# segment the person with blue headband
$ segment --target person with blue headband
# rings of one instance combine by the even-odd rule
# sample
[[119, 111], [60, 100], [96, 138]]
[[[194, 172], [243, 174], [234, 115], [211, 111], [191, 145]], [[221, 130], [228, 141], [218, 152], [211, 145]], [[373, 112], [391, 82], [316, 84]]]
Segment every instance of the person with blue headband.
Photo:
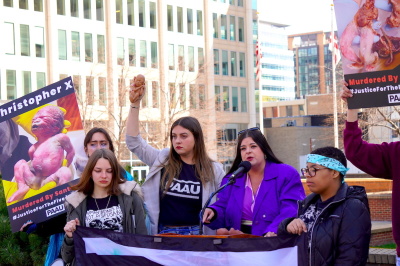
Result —
[[306, 183], [312, 193], [303, 200], [299, 201], [297, 217], [284, 219], [279, 225], [278, 236], [283, 235], [296, 234], [305, 236], [299, 238], [298, 245], [299, 265], [365, 265], [367, 261], [371, 234], [371, 221], [367, 196], [364, 187], [358, 186], [348, 186], [344, 179], [348, 170], [346, 157], [342, 151], [333, 147], [323, 147], [313, 151], [307, 157], [307, 167], [300, 170], [306, 179]]

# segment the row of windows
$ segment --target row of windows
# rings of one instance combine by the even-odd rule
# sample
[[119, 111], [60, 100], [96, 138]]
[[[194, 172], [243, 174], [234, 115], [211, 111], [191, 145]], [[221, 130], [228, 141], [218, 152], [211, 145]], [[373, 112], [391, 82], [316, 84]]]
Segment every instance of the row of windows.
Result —
[[[19, 8], [22, 9], [28, 10], [29, 8], [29, 0], [17, 0], [19, 1], [15, 1]], [[34, 0], [34, 11], [43, 12], [43, 0]], [[14, 1], [12, 0], [3, 0], [3, 5], [7, 7], [14, 7]]]
[[289, 71], [293, 71], [293, 67], [289, 66], [280, 65], [274, 64], [262, 63], [261, 67], [265, 69], [282, 70]]
[[228, 3], [228, 1], [230, 5], [236, 5], [237, 3], [237, 6], [242, 7], [243, 7], [243, 2], [245, 1], [241, 0], [212, 0], [215, 2]]
[[318, 50], [316, 46], [313, 47], [301, 48], [298, 49], [298, 53], [299, 57], [306, 56], [313, 56], [318, 55]]
[[246, 88], [242, 87], [240, 88], [236, 87], [222, 86], [215, 86], [215, 107], [217, 111], [240, 112], [247, 112], [247, 92]]
[[263, 74], [261, 75], [262, 79], [272, 80], [279, 81], [293, 81], [293, 78], [279, 75]]
[[[214, 13], [213, 14], [213, 37], [215, 38], [219, 38], [219, 37], [224, 40], [227, 40], [236, 41], [237, 38], [239, 42], [244, 42], [245, 37], [244, 32], [245, 27], [244, 24], [244, 18], [242, 17], [238, 17], [237, 20], [237, 24], [236, 21], [236, 17], [231, 15], [230, 16], [222, 14], [219, 16], [218, 14]], [[228, 26], [228, 16], [229, 18], [229, 29]], [[219, 17], [219, 22], [218, 20]]]
[[293, 56], [291, 55], [272, 54], [270, 53], [262, 52], [262, 55], [263, 59], [268, 60], [268, 59], [277, 60], [293, 60]]
[[[238, 69], [239, 71], [239, 77], [244, 77], [246, 76], [245, 69], [245, 53], [232, 51], [221, 50], [221, 58], [220, 55], [220, 50], [216, 49], [215, 48], [213, 52], [214, 54], [214, 74], [217, 75], [229, 75], [229, 69], [230, 71], [230, 75], [233, 76], [238, 76]], [[238, 61], [237, 54], [239, 54], [239, 64], [236, 62]], [[221, 67], [221, 61], [222, 63], [222, 72], [220, 71]], [[230, 55], [230, 57], [227, 56]]]
[[265, 48], [273, 48], [277, 49], [286, 50], [288, 49], [287, 45], [282, 45], [277, 43], [261, 42], [260, 41], [262, 49]]
[[[35, 56], [41, 58], [45, 57], [44, 34], [44, 28], [36, 26], [31, 28], [29, 25], [19, 24], [21, 25], [13, 25], [15, 23], [5, 22], [4, 26], [5, 30], [3, 36], [3, 42], [5, 50], [5, 54], [14, 55], [18, 54], [22, 56], [31, 56], [33, 50], [35, 52]], [[19, 42], [19, 48], [15, 44]], [[31, 41], [31, 36], [33, 37], [33, 41]]]
[[[0, 95], [1, 99], [13, 100], [29, 93], [32, 92], [32, 89], [40, 89], [46, 86], [46, 77], [44, 72], [40, 72], [22, 71], [10, 70], [6, 70], [6, 95]], [[32, 86], [32, 81], [33, 77], [36, 81], [36, 86]], [[21, 88], [23, 89], [17, 92], [17, 88]], [[20, 84], [17, 83], [17, 80], [22, 82]]]
[[[168, 31], [174, 31], [175, 28], [177, 32], [181, 33], [194, 34], [194, 16], [196, 16], [195, 21], [196, 19], [196, 34], [202, 37], [203, 33], [203, 12], [200, 10], [195, 10], [188, 8], [185, 9], [177, 6], [175, 10], [172, 5], [167, 5], [167, 27]], [[177, 17], [175, 22], [174, 17]]]
[[[168, 44], [168, 65], [170, 70], [174, 70], [194, 72], [195, 70], [195, 58], [197, 53], [197, 63], [199, 72], [204, 72], [204, 49], [200, 47], [196, 49], [192, 46], [187, 46], [187, 50], [184, 45], [180, 45]], [[178, 66], [176, 69], [176, 65]]]
[[279, 86], [263, 85], [262, 86], [262, 90], [271, 91], [285, 91], [286, 89], [285, 87]]

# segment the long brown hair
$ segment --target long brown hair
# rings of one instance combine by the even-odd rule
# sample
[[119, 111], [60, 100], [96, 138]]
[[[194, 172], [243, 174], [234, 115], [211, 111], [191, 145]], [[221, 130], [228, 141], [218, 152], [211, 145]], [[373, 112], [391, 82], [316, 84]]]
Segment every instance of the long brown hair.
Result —
[[87, 146], [90, 141], [95, 133], [102, 133], [105, 137], [107, 140], [109, 145], [109, 149], [113, 152], [115, 152], [114, 149], [113, 142], [108, 132], [103, 128], [93, 127], [95, 128], [93, 128], [87, 132], [87, 133], [84, 140], [84, 145], [85, 151], [87, 150]]
[[70, 188], [73, 190], [76, 190], [86, 195], [92, 195], [94, 190], [94, 183], [92, 177], [92, 173], [95, 166], [100, 158], [103, 158], [109, 161], [112, 169], [112, 179], [107, 191], [109, 195], [119, 195], [121, 192], [119, 188], [119, 184], [123, 183], [127, 180], [121, 178], [121, 168], [114, 154], [111, 150], [105, 149], [98, 149], [90, 156], [80, 179], [78, 183]]
[[[172, 125], [170, 131], [170, 140], [172, 145], [172, 130], [178, 125], [188, 130], [193, 134], [195, 142], [193, 150], [193, 161], [195, 161], [195, 169], [196, 177], [201, 181], [202, 185], [208, 182], [216, 180], [215, 179], [213, 168], [213, 161], [208, 155], [206, 151], [203, 133], [201, 126], [198, 120], [193, 117], [188, 116], [177, 119]], [[164, 168], [165, 170], [161, 180], [162, 187], [165, 183], [165, 186], [161, 188], [165, 191], [169, 188], [174, 178], [178, 178], [182, 168], [182, 161], [179, 154], [175, 150], [171, 145], [168, 157], [164, 163]]]

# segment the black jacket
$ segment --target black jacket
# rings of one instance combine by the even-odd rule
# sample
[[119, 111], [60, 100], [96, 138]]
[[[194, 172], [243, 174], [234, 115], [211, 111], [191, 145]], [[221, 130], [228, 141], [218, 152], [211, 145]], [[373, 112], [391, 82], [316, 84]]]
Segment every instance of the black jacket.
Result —
[[[300, 237], [298, 243], [299, 265], [321, 266], [326, 265], [347, 265], [351, 266], [360, 265], [365, 265], [368, 257], [369, 247], [369, 243], [371, 236], [371, 221], [367, 196], [364, 187], [358, 186], [348, 186], [345, 182], [341, 186], [330, 204], [324, 208], [314, 222], [311, 238], [311, 247], [309, 252], [307, 237]], [[307, 196], [305, 200], [299, 202], [298, 217], [306, 211], [310, 204], [314, 203], [318, 200], [319, 195], [313, 193]], [[279, 227], [278, 235], [290, 234], [286, 230], [287, 225], [295, 218], [289, 218], [282, 221]]]

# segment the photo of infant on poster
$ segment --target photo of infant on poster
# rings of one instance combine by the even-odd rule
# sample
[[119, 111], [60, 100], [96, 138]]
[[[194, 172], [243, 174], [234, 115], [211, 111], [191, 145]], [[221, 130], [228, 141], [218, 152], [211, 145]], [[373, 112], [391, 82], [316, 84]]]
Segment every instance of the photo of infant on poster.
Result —
[[[81, 124], [72, 128], [70, 121], [66, 119], [67, 109], [60, 106], [55, 103], [44, 105], [0, 123], [0, 143], [6, 139], [11, 140], [3, 145], [2, 155], [0, 159], [0, 164], [7, 205], [11, 204], [41, 193], [55, 187], [69, 182], [77, 178], [74, 162], [75, 155], [82, 149], [84, 134], [79, 116], [78, 122]], [[77, 106], [68, 106], [72, 108], [77, 108]], [[70, 127], [74, 131], [69, 131]]]
[[334, 0], [334, 4], [339, 40], [343, 69], [344, 74], [351, 74], [392, 69], [399, 65], [400, 61], [400, 33], [399, 29], [400, 23], [400, 2], [393, 0]]

